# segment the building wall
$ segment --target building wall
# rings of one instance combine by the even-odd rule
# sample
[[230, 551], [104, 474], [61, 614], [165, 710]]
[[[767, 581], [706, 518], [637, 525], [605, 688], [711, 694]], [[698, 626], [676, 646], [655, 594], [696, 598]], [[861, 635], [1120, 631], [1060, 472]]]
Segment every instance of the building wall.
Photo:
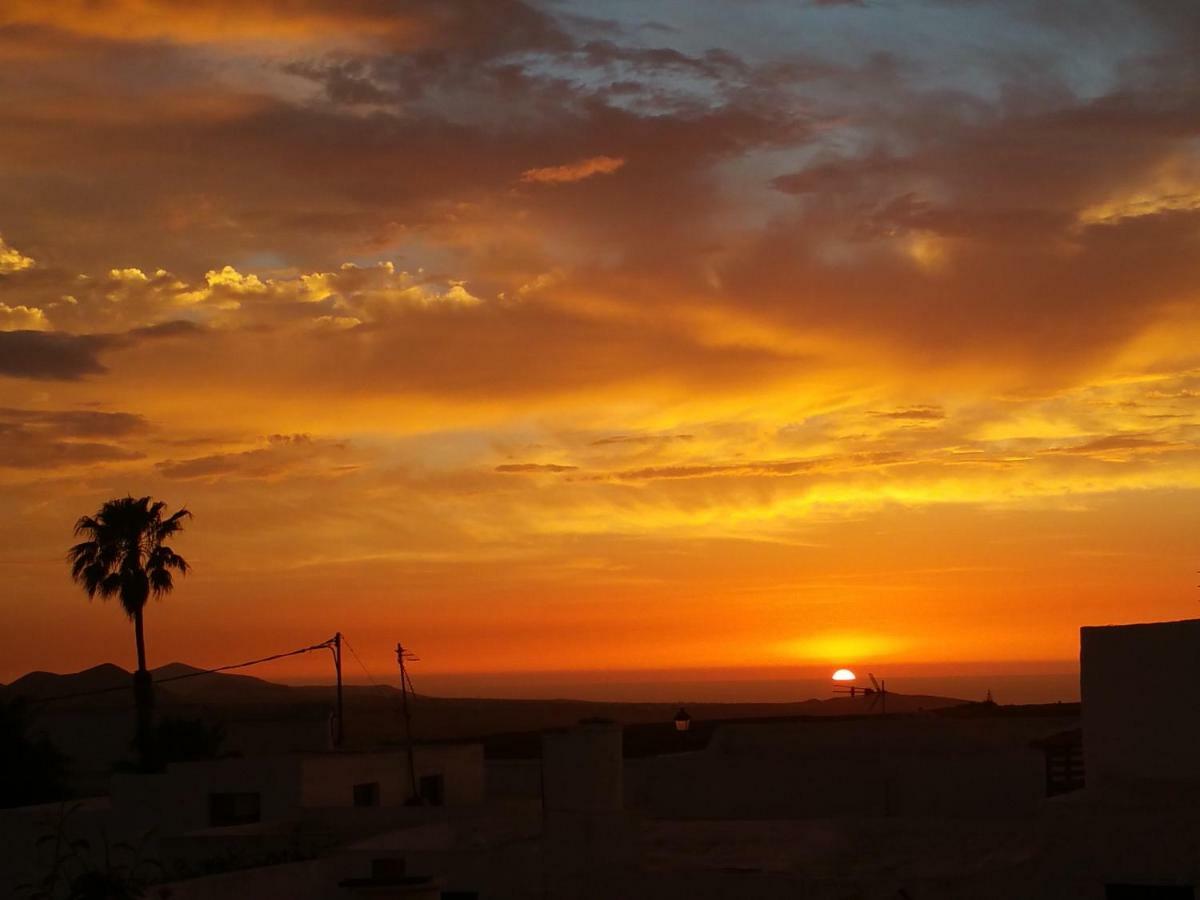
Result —
[[322, 808], [353, 807], [353, 785], [373, 782], [379, 784], [379, 805], [387, 807], [404, 805], [410, 794], [406, 761], [401, 753], [331, 753], [329, 754], [304, 756], [302, 764], [301, 803], [305, 808]]
[[488, 802], [499, 802], [535, 799], [540, 803], [542, 788], [542, 763], [540, 759], [520, 759], [518, 760], [490, 760], [486, 762], [486, 794]]
[[117, 774], [110, 781], [111, 802], [114, 824], [122, 833], [153, 828], [163, 835], [178, 834], [209, 828], [209, 796], [214, 793], [240, 792], [260, 794], [261, 822], [276, 821], [296, 817], [301, 806], [300, 756], [255, 759], [230, 759], [172, 764], [163, 775]]
[[[364, 753], [335, 753], [304, 756], [302, 767], [302, 805], [307, 808], [353, 807], [353, 788], [355, 784], [378, 782], [380, 790], [380, 806], [389, 807], [402, 806], [409, 800], [412, 790], [406, 750]], [[414, 750], [414, 767], [418, 778], [439, 774], [443, 779], [445, 806], [469, 806], [483, 803], [484, 769], [482, 746], [477, 744], [448, 744], [444, 745], [419, 745]]]
[[1200, 781], [1200, 692], [1194, 688], [1200, 675], [1200, 619], [1174, 622], [1081, 628], [1081, 670], [1085, 764], [1089, 786], [1101, 787], [1128, 780], [1171, 781]]
[[1054, 718], [954, 720], [897, 718], [832, 722], [768, 723], [722, 726], [704, 751], [626, 762], [628, 805], [656, 817], [752, 819], [759, 818], [811, 818], [845, 816], [1009, 816], [1035, 813], [1044, 803], [1044, 758], [1029, 741], [1072, 725], [1075, 720]]
[[[354, 805], [353, 791], [355, 784], [378, 782], [380, 807], [402, 807], [410, 796], [407, 756], [402, 752], [380, 753], [336, 753], [206, 761], [172, 764], [163, 774], [114, 774], [110, 786], [114, 824], [124, 834], [154, 829], [162, 835], [180, 834], [209, 828], [209, 798], [212, 793], [244, 792], [260, 794], [261, 821], [265, 823], [297, 819], [303, 809], [350, 808]], [[435, 745], [416, 749], [417, 776], [439, 774], [444, 778], [445, 805], [466, 806], [482, 804], [484, 779], [482, 749], [479, 745]]]
[[452, 807], [477, 806], [485, 801], [485, 764], [482, 744], [440, 744], [436, 745], [418, 745], [415, 749], [415, 765], [418, 777], [425, 775], [440, 774], [444, 777], [445, 805]]
[[548, 732], [543, 735], [542, 748], [544, 801], [546, 810], [595, 813], [619, 811], [624, 806], [622, 729], [619, 725], [606, 723], [588, 723], [560, 732]]

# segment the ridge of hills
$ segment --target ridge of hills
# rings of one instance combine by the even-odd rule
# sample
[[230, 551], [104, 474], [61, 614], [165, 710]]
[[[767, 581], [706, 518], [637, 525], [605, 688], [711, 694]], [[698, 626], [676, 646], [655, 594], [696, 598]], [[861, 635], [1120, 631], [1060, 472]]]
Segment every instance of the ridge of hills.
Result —
[[[442, 697], [410, 694], [413, 735], [418, 741], [480, 741], [491, 758], [523, 758], [540, 751], [540, 732], [568, 727], [586, 719], [603, 719], [626, 725], [626, 752], [633, 757], [656, 749], [701, 746], [720, 724], [747, 720], [790, 721], [873, 715], [881, 711], [870, 697], [841, 695], [825, 699], [754, 703], [685, 701], [694, 726], [682, 744], [672, 724], [680, 703], [541, 699], [492, 699], [480, 697]], [[155, 705], [160, 717], [199, 720], [221, 728], [227, 736], [226, 751], [239, 755], [268, 755], [289, 752], [308, 752], [326, 747], [336, 695], [334, 685], [283, 685], [245, 674], [213, 673], [178, 661], [151, 670], [156, 680]], [[31, 672], [0, 688], [0, 703], [23, 697], [31, 703], [35, 733], [46, 735], [71, 761], [73, 789], [81, 796], [105, 792], [113, 765], [130, 755], [133, 725], [132, 673], [114, 664], [102, 664], [76, 673]], [[344, 685], [347, 751], [402, 746], [407, 739], [397, 687], [378, 685]], [[937, 696], [887, 693], [888, 716], [922, 713], [941, 717], [1078, 716], [1078, 703], [1015, 707]]]
[[[422, 730], [431, 738], [459, 737], [528, 728], [557, 727], [585, 718], [609, 718], [626, 724], [669, 720], [674, 716], [678, 703], [557, 699], [493, 699], [482, 697], [437, 697], [418, 693], [412, 700], [430, 728]], [[246, 674], [214, 673], [178, 661], [150, 670], [157, 685], [156, 696], [161, 707], [199, 707], [230, 712], [251, 707], [285, 716], [288, 709], [331, 705], [335, 698], [333, 685], [284, 685]], [[133, 693], [121, 689], [131, 685], [132, 672], [107, 662], [76, 673], [31, 672], [0, 688], [0, 698], [26, 697], [45, 710], [75, 710], [131, 706]], [[686, 702], [692, 716], [712, 720], [738, 718], [843, 715], [859, 715], [873, 710], [869, 697], [838, 697], [787, 702]], [[348, 717], [354, 711], [377, 714], [395, 707], [400, 690], [389, 685], [344, 685]], [[957, 698], [889, 693], [886, 704], [890, 713], [908, 713], [955, 707], [968, 702]]]

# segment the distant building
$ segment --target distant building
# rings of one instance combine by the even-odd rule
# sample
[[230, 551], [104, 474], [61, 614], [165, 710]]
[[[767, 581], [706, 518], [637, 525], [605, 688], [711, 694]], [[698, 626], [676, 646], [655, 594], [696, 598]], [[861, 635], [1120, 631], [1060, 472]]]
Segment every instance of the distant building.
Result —
[[1200, 620], [1100, 627], [1086, 627], [1081, 630], [1081, 684], [1084, 709], [1083, 736], [1090, 785], [1102, 790], [1200, 785]]
[[335, 752], [175, 763], [162, 774], [114, 774], [111, 785], [111, 803], [114, 822], [125, 829], [156, 825], [160, 833], [184, 834], [203, 830], [334, 817], [348, 809], [394, 809], [418, 805], [430, 807], [478, 805], [483, 802], [484, 779], [482, 748], [479, 744], [418, 745], [413, 752], [419, 804], [414, 802], [406, 754], [400, 751], [351, 753]]

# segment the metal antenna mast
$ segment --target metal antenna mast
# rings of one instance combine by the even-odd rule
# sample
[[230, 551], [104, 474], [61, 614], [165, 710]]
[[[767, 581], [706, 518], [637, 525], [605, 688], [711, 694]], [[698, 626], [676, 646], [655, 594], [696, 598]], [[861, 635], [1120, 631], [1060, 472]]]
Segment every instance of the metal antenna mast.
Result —
[[399, 666], [402, 698], [402, 711], [405, 722], [405, 728], [411, 795], [411, 801], [416, 803], [419, 799], [419, 792], [416, 775], [414, 751], [414, 743], [409, 700], [409, 694], [412, 689], [411, 681], [408, 675], [406, 667], [406, 661], [417, 661], [417, 657], [397, 642], [396, 649], [397, 662]]
[[341, 748], [344, 740], [344, 716], [342, 666], [342, 635], [339, 630], [330, 641], [330, 648], [333, 655], [336, 674], [336, 715], [333, 739], [335, 748]]

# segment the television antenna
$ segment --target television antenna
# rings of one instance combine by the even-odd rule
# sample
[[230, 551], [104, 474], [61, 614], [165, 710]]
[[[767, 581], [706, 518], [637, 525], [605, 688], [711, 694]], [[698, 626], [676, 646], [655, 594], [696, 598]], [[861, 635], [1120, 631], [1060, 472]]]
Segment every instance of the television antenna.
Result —
[[405, 724], [405, 732], [410, 783], [410, 802], [414, 803], [419, 802], [420, 794], [417, 781], [415, 762], [414, 741], [409, 700], [410, 693], [415, 694], [410, 677], [407, 671], [406, 663], [420, 660], [409, 650], [397, 642], [396, 649], [396, 656], [399, 669], [402, 700], [402, 711]]
[[881, 715], [886, 715], [886, 701], [888, 693], [885, 680], [877, 680], [873, 673], [868, 673], [868, 677], [871, 683], [871, 687], [860, 686], [851, 684], [845, 687], [837, 687], [833, 689], [834, 693], [840, 693], [849, 694], [851, 698], [861, 695], [867, 700], [867, 709], [872, 710], [878, 708]]

